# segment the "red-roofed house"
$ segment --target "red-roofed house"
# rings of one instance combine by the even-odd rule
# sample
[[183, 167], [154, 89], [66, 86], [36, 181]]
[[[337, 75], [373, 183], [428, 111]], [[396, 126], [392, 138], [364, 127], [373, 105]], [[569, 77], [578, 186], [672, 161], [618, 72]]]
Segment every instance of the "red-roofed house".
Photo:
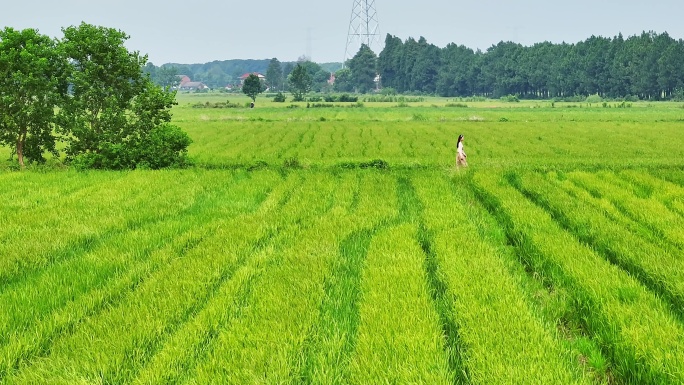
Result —
[[246, 73], [241, 76], [240, 77], [240, 83], [241, 85], [245, 83], [243, 82], [252, 74], [256, 75], [260, 80], [265, 81], [265, 76], [259, 73], [255, 72], [253, 73]]
[[181, 79], [179, 87], [180, 90], [192, 91], [199, 90], [204, 90], [210, 88], [201, 82], [193, 82], [188, 76], [184, 75], [178, 75]]

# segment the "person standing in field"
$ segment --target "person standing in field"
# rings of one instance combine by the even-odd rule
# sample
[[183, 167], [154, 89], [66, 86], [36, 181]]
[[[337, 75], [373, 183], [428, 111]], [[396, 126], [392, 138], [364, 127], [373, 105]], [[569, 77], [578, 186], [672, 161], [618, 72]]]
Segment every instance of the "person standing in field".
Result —
[[465, 152], [464, 153], [464, 148], [463, 143], [464, 137], [461, 133], [458, 138], [457, 145], [457, 149], [456, 166], [463, 166], [468, 167], [467, 160], [466, 161], [467, 156]]

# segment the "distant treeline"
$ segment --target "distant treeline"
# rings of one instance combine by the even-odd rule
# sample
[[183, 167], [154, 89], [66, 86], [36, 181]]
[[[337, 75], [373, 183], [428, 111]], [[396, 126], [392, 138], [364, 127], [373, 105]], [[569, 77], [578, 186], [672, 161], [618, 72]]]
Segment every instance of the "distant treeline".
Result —
[[[377, 55], [371, 52], [371, 58], [360, 54], [369, 47], [363, 47], [343, 70], [341, 63], [318, 64], [306, 61], [308, 71], [313, 80], [313, 92], [371, 92], [377, 88], [364, 72], [373, 66], [380, 77], [380, 86], [402, 94], [438, 95], [448, 97], [464, 97], [477, 96], [497, 98], [510, 95], [526, 99], [545, 98], [566, 98], [580, 96], [598, 95], [603, 98], [644, 99], [652, 100], [669, 99], [684, 100], [684, 41], [674, 39], [666, 33], [645, 32], [625, 39], [621, 34], [612, 38], [592, 36], [584, 41], [572, 44], [543, 42], [529, 46], [503, 41], [491, 47], [484, 52], [453, 43], [441, 48], [427, 42], [425, 38], [403, 40], [390, 34], [386, 36], [384, 49]], [[172, 73], [185, 75], [214, 89], [239, 84], [239, 75], [255, 72], [267, 74], [270, 65], [276, 63], [278, 76], [285, 79], [297, 63], [266, 60], [230, 60], [199, 64], [164, 64], [161, 68], [149, 63], [146, 70], [163, 85], [164, 69], [173, 69]], [[336, 73], [336, 83], [333, 88], [326, 85], [331, 73]], [[287, 90], [287, 82], [279, 80], [273, 89]]]
[[[272, 59], [257, 60], [249, 59], [245, 60], [241, 59], [234, 60], [214, 61], [202, 64], [188, 64], [168, 63], [158, 67], [149, 62], [144, 70], [152, 75], [152, 80], [158, 83], [163, 83], [164, 71], [159, 70], [163, 68], [169, 69], [173, 68], [175, 74], [184, 75], [188, 76], [192, 81], [201, 82], [213, 89], [223, 88], [229, 85], [236, 85], [240, 83], [239, 77], [246, 73], [256, 73], [266, 74]], [[318, 65], [326, 75], [325, 79], [329, 78], [329, 73], [333, 73], [342, 67], [342, 63], [324, 63]], [[282, 62], [283, 72], [288, 75], [298, 62]]]
[[451, 44], [441, 49], [421, 38], [417, 41], [411, 38], [403, 42], [397, 37], [387, 35], [384, 48], [378, 56], [378, 72], [381, 76], [383, 87], [390, 87], [401, 93], [414, 93], [435, 94], [443, 96], [484, 96], [496, 98], [507, 95], [517, 95], [523, 98], [548, 98], [598, 94], [602, 97], [613, 98], [667, 99], [684, 97], [684, 41], [671, 38], [667, 33], [646, 32], [625, 39], [621, 34], [613, 38], [593, 37], [575, 44], [542, 42], [529, 47], [510, 42], [501, 42], [489, 48], [486, 52], [476, 51], [461, 45]]

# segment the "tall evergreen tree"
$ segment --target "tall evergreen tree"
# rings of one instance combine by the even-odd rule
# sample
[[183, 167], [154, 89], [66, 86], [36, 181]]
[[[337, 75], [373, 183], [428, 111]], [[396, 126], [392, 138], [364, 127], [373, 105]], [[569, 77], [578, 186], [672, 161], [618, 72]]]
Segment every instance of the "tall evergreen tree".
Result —
[[282, 91], [283, 81], [283, 74], [282, 67], [280, 61], [276, 58], [272, 58], [270, 62], [265, 76], [266, 78], [266, 83], [269, 88], [274, 91]]
[[375, 79], [377, 75], [376, 69], [377, 65], [377, 58], [374, 52], [366, 44], [362, 44], [359, 50], [352, 59], [349, 60], [348, 65], [351, 75], [352, 84], [358, 93], [366, 93], [375, 90]]

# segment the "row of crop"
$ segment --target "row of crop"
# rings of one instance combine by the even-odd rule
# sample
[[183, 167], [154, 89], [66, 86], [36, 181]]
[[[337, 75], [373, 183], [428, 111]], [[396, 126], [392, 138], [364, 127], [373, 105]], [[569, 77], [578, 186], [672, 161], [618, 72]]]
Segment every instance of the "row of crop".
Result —
[[[684, 174], [681, 170], [664, 168], [657, 171], [652, 170], [648, 173], [636, 170], [624, 170], [619, 173], [619, 176], [626, 181], [648, 191], [649, 195], [653, 198], [661, 202], [674, 213], [684, 218], [684, 185], [677, 182], [677, 178], [684, 178]], [[673, 179], [669, 181], [668, 177]]]
[[1, 306], [7, 311], [0, 313], [0, 325], [2, 332], [0, 378], [32, 362], [35, 358], [55, 349], [52, 345], [64, 339], [71, 339], [70, 335], [76, 326], [90, 318], [101, 318], [106, 309], [116, 307], [123, 301], [130, 300], [130, 293], [160, 274], [159, 270], [167, 269], [168, 265], [183, 258], [216, 228], [218, 220], [224, 221], [249, 212], [259, 205], [263, 198], [264, 192], [280, 179], [277, 175], [262, 173], [259, 181], [241, 184], [236, 182], [242, 178], [236, 175], [226, 174], [229, 178], [218, 191], [219, 195], [202, 196], [181, 216], [147, 224], [100, 241], [96, 247], [50, 266], [41, 272], [5, 288], [0, 297]]
[[[326, 297], [326, 280], [334, 279], [335, 273], [332, 269], [341, 256], [339, 248], [341, 241], [360, 228], [371, 227], [392, 214], [388, 207], [377, 204], [376, 194], [383, 195], [387, 192], [388, 178], [377, 174], [370, 174], [358, 183], [349, 181], [346, 173], [340, 181], [328, 177], [325, 189], [318, 189], [300, 203], [303, 210], [313, 204], [329, 208], [324, 215], [317, 214], [316, 219], [301, 224], [304, 228], [299, 236], [287, 239], [285, 248], [274, 256], [268, 267], [254, 283], [252, 300], [241, 318], [230, 324], [217, 336], [215, 346], [189, 375], [189, 381], [195, 383], [272, 383], [316, 381], [316, 377], [340, 370], [338, 361], [317, 360], [320, 354], [337, 357], [345, 351], [344, 346], [336, 346], [339, 350], [328, 350], [327, 341], [318, 341], [317, 336], [332, 332], [331, 338], [340, 338], [334, 332], [345, 325], [321, 325], [323, 310], [330, 299]], [[291, 212], [287, 209], [281, 213], [286, 218], [292, 218]], [[324, 318], [335, 323], [336, 318]], [[325, 197], [335, 196], [331, 202]], [[320, 380], [327, 384], [331, 380]]]
[[[93, 382], [97, 380], [112, 383], [129, 382], [172, 337], [206, 308], [222, 291], [225, 285], [238, 285], [238, 294], [249, 292], [250, 288], [234, 282], [233, 277], [244, 277], [243, 272], [252, 268], [263, 269], [263, 264], [253, 258], [267, 248], [274, 247], [279, 231], [288, 232], [287, 228], [298, 229], [303, 221], [321, 214], [328, 208], [327, 203], [317, 206], [317, 210], [308, 209], [312, 196], [323, 197], [331, 191], [330, 182], [324, 185], [316, 181], [302, 180], [296, 177], [282, 189], [278, 188], [261, 206], [256, 212], [232, 218], [212, 218], [210, 213], [205, 218], [211, 222], [209, 235], [185, 255], [172, 258], [169, 263], [142, 282], [124, 301], [85, 321], [70, 335], [57, 341], [50, 351], [50, 355], [17, 373], [8, 383], [41, 383], [53, 381], [72, 382], [81, 377]], [[226, 195], [224, 198], [240, 200]], [[278, 214], [288, 211], [284, 217]]]
[[[284, 264], [281, 255], [292, 253], [309, 239], [307, 235], [315, 226], [317, 216], [329, 216], [328, 212], [336, 207], [348, 205], [351, 200], [352, 191], [346, 189], [333, 192], [330, 187], [337, 182], [346, 184], [347, 180], [339, 181], [329, 177], [311, 176], [301, 180], [302, 187], [294, 194], [272, 207], [265, 206], [260, 216], [253, 221], [261, 221], [273, 234], [267, 244], [255, 250], [229, 281], [218, 288], [217, 292], [198, 314], [176, 332], [152, 358], [135, 379], [133, 383], [178, 383], [198, 376], [197, 368], [206, 362], [216, 349], [222, 349], [221, 337], [227, 331], [243, 323], [260, 300], [266, 290], [272, 290], [273, 282], [265, 277]], [[222, 362], [210, 370], [220, 371], [225, 370], [226, 362]], [[284, 306], [283, 302], [276, 302], [278, 306], [289, 315], [291, 308]], [[291, 300], [308, 297], [306, 292], [298, 292]], [[334, 196], [332, 204], [328, 203], [330, 196]], [[262, 332], [274, 332], [270, 329]]]
[[644, 237], [636, 231], [626, 218], [620, 218], [619, 213], [603, 209], [597, 198], [577, 187], [568, 180], [560, 181], [552, 174], [545, 177], [534, 173], [521, 173], [517, 187], [541, 206], [550, 211], [556, 220], [575, 234], [581, 240], [592, 245], [598, 251], [607, 256], [608, 259], [627, 270], [672, 303], [673, 307], [681, 314], [681, 309], [684, 309], [684, 261], [679, 256], [677, 250], [668, 244]]
[[[560, 383], [589, 383], [588, 379], [580, 370], [567, 348], [558, 340], [558, 336], [537, 318], [524, 299], [525, 295], [519, 283], [509, 273], [499, 252], [479, 235], [475, 225], [468, 216], [463, 195], [453, 191], [451, 182], [438, 172], [414, 177], [417, 192], [424, 208], [423, 219], [432, 236], [432, 245], [441, 278], [446, 287], [458, 328], [463, 360], [469, 382], [473, 384]], [[461, 189], [466, 185], [459, 183]]]
[[583, 320], [586, 331], [599, 342], [612, 361], [614, 376], [624, 383], [652, 384], [677, 383], [684, 381], [684, 330], [667, 305], [626, 272], [608, 262], [589, 247], [581, 243], [572, 235], [561, 228], [548, 213], [528, 200], [502, 177], [495, 174], [477, 174], [474, 178], [474, 185], [490, 207], [498, 216], [507, 229], [509, 236], [518, 246], [531, 267], [540, 274], [548, 276], [555, 284], [572, 288], [570, 292], [577, 307], [577, 316]]
[[[134, 172], [121, 175], [110, 173], [85, 173], [28, 174], [11, 182], [14, 186], [14, 196], [5, 196], [7, 202], [0, 209], [4, 222], [0, 230], [0, 282], [12, 282], [46, 268], [53, 264], [87, 252], [107, 238], [123, 234], [131, 229], [143, 226], [175, 216], [192, 205], [201, 191], [217, 189], [222, 177], [245, 179], [239, 175], [218, 177], [206, 172], [176, 171], [155, 173], [152, 179], [149, 172]], [[179, 179], [186, 179], [189, 183], [177, 184]]]
[[418, 229], [415, 224], [405, 223], [382, 230], [372, 239], [363, 273], [361, 285], [360, 321], [354, 357], [350, 364], [350, 383], [360, 384], [369, 383], [414, 383], [447, 384], [453, 383], [454, 374], [449, 367], [439, 317], [431, 301], [430, 289], [424, 268], [425, 256], [416, 238]]
[[[0, 306], [7, 311], [0, 314], [0, 343], [6, 342], [14, 330], [21, 330], [34, 323], [38, 319], [93, 288], [99, 287], [112, 277], [138, 262], [143, 262], [151, 252], [163, 246], [167, 239], [175, 233], [181, 233], [190, 226], [180, 226], [174, 221], [150, 220], [143, 225], [123, 228], [118, 232], [108, 234], [106, 238], [95, 238], [87, 249], [69, 250], [68, 258], [60, 258], [39, 270], [33, 270], [26, 268], [9, 283], [4, 284], [0, 295]], [[240, 184], [235, 175], [228, 175], [223, 192], [233, 191], [232, 199], [225, 202], [223, 206], [229, 206], [233, 214], [249, 208], [262, 199], [260, 189], [267, 188], [279, 178], [275, 175], [263, 174], [259, 186], [245, 182]], [[48, 248], [45, 244], [54, 241], [50, 236], [42, 239], [24, 239], [13, 244], [20, 259], [31, 259], [23, 244], [29, 243]], [[93, 196], [88, 200], [84, 200], [80, 203], [85, 209], [91, 201], [94, 206], [101, 205], [108, 211], [118, 210], [119, 201], [109, 202], [109, 206], [102, 204], [99, 196]], [[181, 212], [185, 207], [165, 198], [158, 200], [154, 207], [158, 209], [163, 201], [167, 206], [164, 211]], [[63, 222], [58, 227], [78, 227], [71, 216], [62, 215]], [[194, 205], [206, 210], [204, 198], [192, 197]], [[145, 207], [132, 206], [131, 211], [138, 215], [148, 212]], [[238, 204], [241, 200], [247, 203], [246, 208]], [[247, 194], [246, 188], [252, 189], [253, 193]], [[30, 211], [26, 217], [33, 217]], [[185, 220], [190, 221], [185, 212]], [[166, 216], [160, 213], [161, 219]], [[163, 197], [163, 193], [155, 196]], [[151, 214], [156, 216], [157, 210]], [[141, 243], [141, 238], [147, 241]], [[148, 200], [141, 203], [148, 204]]]
[[662, 201], [652, 197], [653, 188], [648, 185], [631, 183], [621, 178], [617, 174], [607, 171], [600, 171], [595, 173], [579, 172], [568, 173], [566, 177], [575, 183], [608, 200], [617, 208], [632, 220], [645, 225], [654, 232], [657, 237], [671, 242], [680, 248], [684, 248], [684, 217], [673, 211]]
[[195, 141], [190, 149], [198, 163], [217, 166], [221, 165], [246, 164], [259, 160], [271, 165], [280, 164], [284, 159], [295, 158], [304, 164], [325, 165], [333, 165], [340, 162], [357, 162], [369, 159], [381, 158], [397, 164], [442, 164], [451, 163], [455, 146], [456, 133], [451, 129], [420, 122], [394, 122], [389, 125], [372, 121], [368, 122], [321, 121], [312, 120], [303, 122], [229, 122], [209, 122], [199, 127], [190, 126], [189, 130]]

